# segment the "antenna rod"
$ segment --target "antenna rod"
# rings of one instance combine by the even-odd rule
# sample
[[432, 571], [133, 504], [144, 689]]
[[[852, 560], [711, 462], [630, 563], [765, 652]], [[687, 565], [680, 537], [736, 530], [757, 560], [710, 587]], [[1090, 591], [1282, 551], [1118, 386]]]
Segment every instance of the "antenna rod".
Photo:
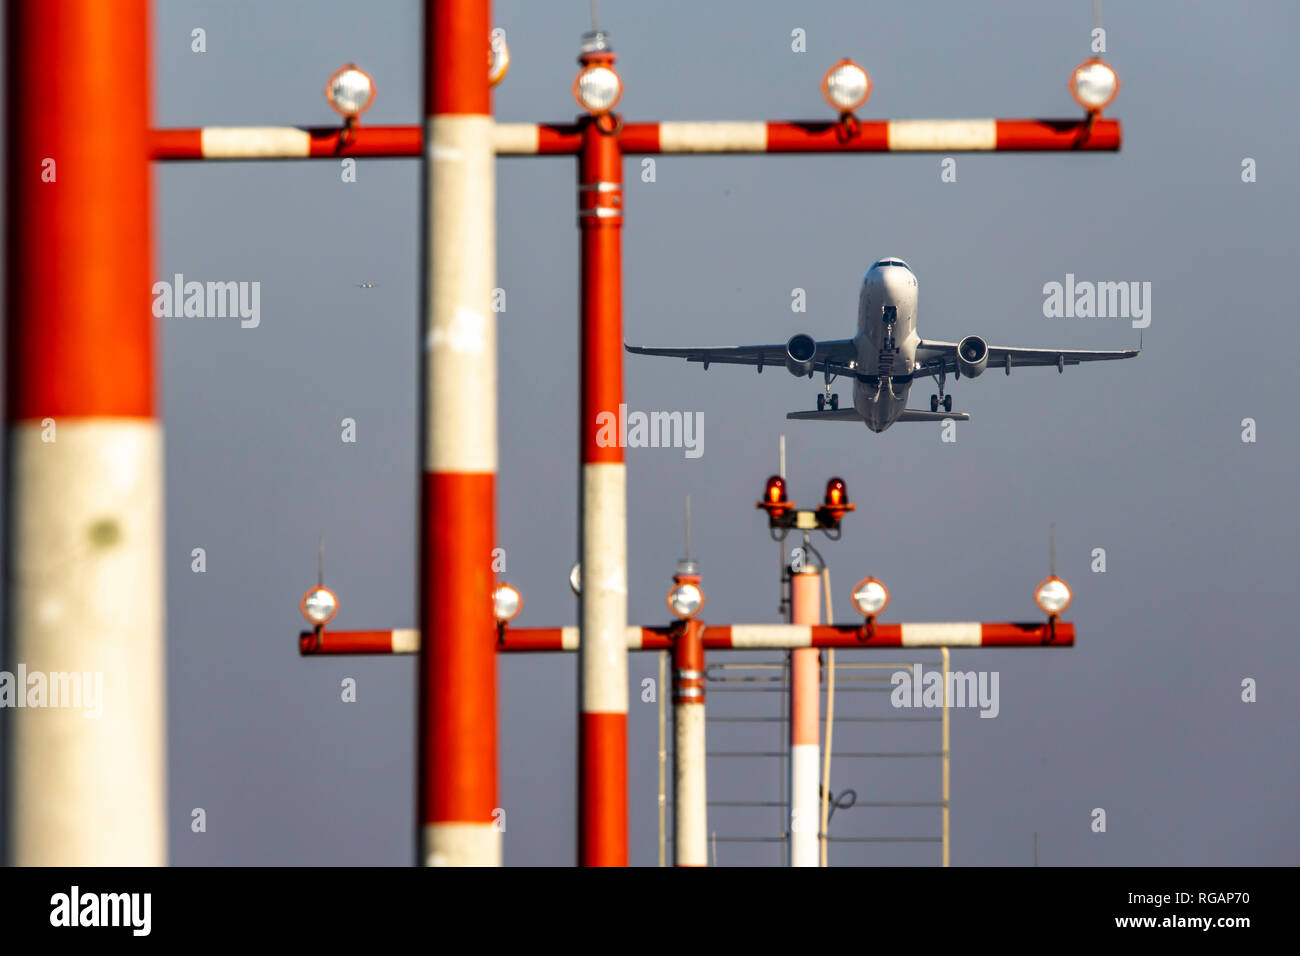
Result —
[[1055, 576], [1055, 523], [1050, 524], [1049, 539], [1049, 571], [1050, 575]]
[[318, 538], [318, 587], [323, 587], [323, 569], [324, 555], [323, 532]]
[[685, 556], [688, 561], [691, 555], [691, 496], [688, 491], [685, 498], [686, 506], [685, 516], [686, 520], [685, 527]]
[[786, 478], [786, 436], [781, 433], [779, 443], [779, 474], [782, 479]]

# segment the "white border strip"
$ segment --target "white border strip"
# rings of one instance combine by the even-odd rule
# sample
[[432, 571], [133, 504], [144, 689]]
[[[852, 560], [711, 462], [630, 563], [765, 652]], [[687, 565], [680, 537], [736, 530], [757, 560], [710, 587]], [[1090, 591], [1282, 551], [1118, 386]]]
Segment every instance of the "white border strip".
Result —
[[903, 647], [982, 646], [982, 625], [977, 622], [944, 622], [942, 623], [905, 623], [901, 625], [902, 636], [901, 641]]
[[890, 151], [991, 151], [996, 148], [997, 134], [997, 121], [992, 119], [978, 120], [897, 120], [888, 122], [888, 147]]
[[540, 131], [538, 124], [526, 123], [513, 123], [509, 124], [495, 124], [493, 132], [494, 149], [497, 155], [530, 155], [539, 153]]
[[659, 127], [660, 153], [724, 152], [767, 152], [767, 122], [660, 122]]
[[812, 645], [812, 630], [809, 625], [734, 625], [730, 628], [732, 647], [775, 648], [807, 647]]
[[391, 648], [393, 654], [414, 654], [420, 651], [420, 631], [416, 629], [394, 629], [391, 633]]
[[310, 156], [310, 137], [306, 130], [293, 127], [203, 127], [201, 131], [201, 155], [211, 159], [305, 157]]

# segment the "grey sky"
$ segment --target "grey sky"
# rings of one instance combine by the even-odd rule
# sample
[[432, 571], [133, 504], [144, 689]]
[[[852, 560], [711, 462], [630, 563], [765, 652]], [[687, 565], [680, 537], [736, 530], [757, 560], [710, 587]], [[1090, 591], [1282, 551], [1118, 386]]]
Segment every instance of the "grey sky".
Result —
[[[955, 408], [974, 415], [950, 445], [929, 425], [900, 425], [879, 436], [858, 425], [785, 422], [785, 411], [811, 407], [818, 381], [628, 356], [625, 393], [631, 409], [703, 411], [704, 456], [662, 449], [629, 450], [630, 622], [662, 623], [669, 576], [682, 548], [681, 498], [694, 495], [694, 544], [713, 622], [776, 620], [775, 553], [753, 504], [787, 433], [793, 498], [810, 502], [839, 473], [859, 506], [839, 544], [817, 543], [831, 563], [837, 621], [850, 618], [849, 585], [871, 572], [890, 585], [889, 620], [1033, 619], [1032, 587], [1047, 573], [1047, 525], [1057, 522], [1057, 569], [1074, 586], [1075, 649], [953, 652], [955, 668], [1000, 671], [1000, 716], [957, 712], [952, 733], [952, 864], [1028, 864], [1037, 830], [1042, 864], [1296, 864], [1298, 857], [1294, 598], [1297, 437], [1292, 370], [1300, 343], [1292, 310], [1297, 203], [1290, 39], [1299, 25], [1293, 3], [1104, 5], [1109, 56], [1124, 84], [1112, 113], [1125, 123], [1121, 154], [958, 157], [956, 183], [940, 183], [938, 156], [658, 158], [654, 184], [627, 161], [624, 320], [627, 340], [647, 344], [733, 344], [851, 335], [861, 273], [883, 254], [903, 256], [919, 277], [919, 332], [949, 341], [976, 332], [995, 344], [1127, 348], [1138, 334], [1122, 319], [1044, 319], [1042, 285], [1065, 278], [1151, 281], [1153, 318], [1137, 361], [954, 382]], [[298, 595], [313, 581], [316, 534], [327, 534], [326, 580], [340, 596], [339, 628], [414, 626], [419, 163], [361, 160], [356, 184], [341, 183], [337, 162], [184, 165], [157, 169], [157, 277], [261, 281], [261, 326], [242, 330], [236, 320], [160, 319], [167, 483], [171, 858], [175, 864], [407, 864], [412, 858], [415, 661], [411, 659], [298, 659]], [[818, 80], [835, 58], [852, 55], [872, 73], [868, 118], [1075, 116], [1065, 78], [1087, 55], [1092, 3], [605, 3], [600, 6], [627, 87], [620, 109], [633, 120], [826, 118]], [[572, 159], [498, 161], [501, 423], [499, 539], [526, 604], [521, 625], [573, 624], [576, 606], [564, 580], [576, 553], [577, 252]], [[330, 71], [351, 58], [377, 78], [370, 124], [419, 122], [420, 11], [417, 2], [168, 2], [155, 4], [156, 125], [329, 124], [322, 88]], [[571, 863], [574, 857], [575, 658], [501, 660], [501, 778], [507, 864]], [[513, 65], [494, 102], [500, 121], [567, 121], [587, 2], [496, 2], [493, 21], [508, 31]], [[631, 700], [632, 863], [654, 863], [655, 707]], [[839, 761], [833, 786], [869, 799], [936, 799], [937, 761]], [[938, 749], [938, 726], [838, 725], [837, 750]], [[711, 798], [776, 800], [777, 767], [711, 761]], [[836, 816], [835, 835], [938, 834], [937, 810]], [[938, 849], [845, 844], [835, 862], [933, 864]], [[776, 731], [717, 728], [709, 749], [774, 748]], [[778, 817], [716, 812], [718, 834], [777, 834]], [[714, 694], [711, 713], [776, 713], [776, 695]], [[772, 863], [775, 848], [721, 846], [719, 863]], [[846, 695], [840, 713], [884, 713], [878, 694]], [[633, 656], [632, 686], [656, 671], [654, 655]], [[359, 702], [340, 703], [339, 680], [357, 678]], [[208, 833], [190, 833], [191, 808], [207, 809]], [[792, 288], [807, 290], [808, 313], [791, 314]], [[1089, 832], [1092, 808], [1107, 810], [1107, 833]], [[1258, 183], [1241, 182], [1242, 158], [1258, 160]], [[342, 418], [357, 420], [358, 443], [340, 442]], [[190, 573], [193, 547], [206, 548], [208, 572]], [[1239, 699], [1246, 677], [1260, 681], [1257, 704]], [[207, 53], [190, 52], [192, 28], [207, 30]], [[790, 52], [793, 28], [807, 30], [807, 54]], [[1258, 442], [1241, 442], [1242, 418], [1258, 421]], [[1106, 548], [1107, 573], [1088, 571], [1096, 547]]]

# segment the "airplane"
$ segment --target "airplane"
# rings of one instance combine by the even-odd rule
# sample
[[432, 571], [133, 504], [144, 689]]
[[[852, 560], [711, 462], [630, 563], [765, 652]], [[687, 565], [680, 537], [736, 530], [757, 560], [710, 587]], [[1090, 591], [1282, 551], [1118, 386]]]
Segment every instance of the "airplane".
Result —
[[[971, 419], [967, 413], [952, 413], [952, 395], [946, 392], [946, 376], [976, 378], [990, 367], [1002, 367], [1008, 376], [1014, 366], [1056, 366], [1061, 373], [1068, 364], [1134, 358], [1142, 350], [1072, 350], [991, 346], [978, 335], [969, 335], [955, 343], [920, 338], [916, 329], [917, 278], [908, 265], [896, 256], [877, 260], [864, 276], [859, 297], [857, 334], [849, 339], [817, 341], [807, 333], [796, 333], [784, 344], [725, 347], [643, 347], [624, 344], [627, 351], [638, 354], [676, 357], [703, 364], [706, 371], [711, 363], [756, 365], [759, 373], [767, 366], [784, 366], [792, 375], [812, 377], [818, 371], [824, 372], [824, 392], [817, 395], [817, 410], [788, 412], [787, 419], [862, 422], [876, 434], [896, 423]], [[914, 381], [931, 376], [938, 386], [927, 410], [906, 408], [908, 394]], [[853, 407], [840, 410], [837, 395], [831, 393], [831, 384], [840, 374], [854, 378]]]

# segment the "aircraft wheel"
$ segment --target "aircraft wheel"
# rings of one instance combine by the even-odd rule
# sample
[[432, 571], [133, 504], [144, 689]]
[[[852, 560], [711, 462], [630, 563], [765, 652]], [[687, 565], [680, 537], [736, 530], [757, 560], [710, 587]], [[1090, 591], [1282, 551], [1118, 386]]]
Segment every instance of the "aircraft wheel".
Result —
[[833, 410], [838, 410], [838, 394], [832, 394], [830, 397], [830, 408]]
[[943, 403], [945, 411], [951, 411], [952, 409], [953, 400], [951, 395], [946, 395]]
[[817, 410], [820, 411], [824, 410], [825, 404], [825, 396], [819, 393], [817, 396]]
[[937, 412], [939, 405], [939, 401], [938, 396], [932, 394], [930, 401], [930, 410], [933, 412]]

